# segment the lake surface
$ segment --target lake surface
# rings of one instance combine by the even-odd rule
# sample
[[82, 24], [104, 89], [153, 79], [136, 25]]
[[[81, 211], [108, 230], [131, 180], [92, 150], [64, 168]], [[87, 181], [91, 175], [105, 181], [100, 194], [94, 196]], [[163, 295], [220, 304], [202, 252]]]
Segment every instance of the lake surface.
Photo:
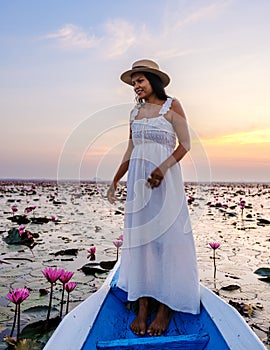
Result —
[[[48, 304], [48, 295], [40, 296], [40, 289], [50, 289], [41, 271], [48, 267], [64, 268], [75, 273], [71, 280], [79, 283], [70, 296], [70, 310], [99, 288], [106, 277], [107, 273], [87, 275], [79, 269], [90, 261], [87, 249], [96, 246], [96, 263], [116, 259], [116, 249], [113, 243], [123, 232], [123, 215], [126, 190], [124, 182], [117, 193], [119, 199], [115, 205], [110, 205], [104, 197], [109, 184], [85, 182], [81, 183], [44, 181], [0, 181], [0, 228], [1, 238], [7, 237], [9, 229], [20, 227], [9, 219], [14, 215], [25, 215], [33, 221], [25, 225], [27, 230], [39, 237], [34, 239], [36, 244], [33, 249], [23, 245], [7, 244], [2, 238], [0, 242], [1, 247], [0, 316], [0, 349], [6, 349], [6, 344], [2, 340], [4, 335], [9, 335], [13, 323], [14, 305], [5, 297], [9, 290], [19, 287], [28, 287], [31, 291], [29, 298], [22, 303], [22, 315], [21, 328], [30, 323], [46, 318], [46, 308]], [[200, 278], [201, 282], [212, 290], [218, 291], [219, 295], [228, 302], [243, 303], [252, 307], [252, 314], [244, 318], [262, 340], [266, 338], [266, 332], [269, 328], [270, 302], [270, 283], [253, 272], [259, 268], [270, 267], [270, 224], [260, 219], [270, 220], [270, 184], [260, 184], [210, 183], [212, 184], [186, 183], [185, 187], [196, 245]], [[61, 286], [59, 282], [55, 287], [52, 316], [58, 315], [61, 297]], [[213, 278], [213, 252], [208, 242], [219, 242], [221, 247], [216, 250], [216, 263], [217, 269], [216, 282]], [[73, 249], [76, 255], [61, 254], [58, 252]], [[47, 223], [35, 223], [37, 218], [49, 218]], [[241, 200], [245, 200], [247, 206], [242, 211], [239, 205]], [[25, 209], [30, 206], [36, 206], [35, 210], [26, 214]], [[12, 213], [11, 206], [17, 206], [17, 212]], [[51, 221], [53, 215], [57, 220]]]

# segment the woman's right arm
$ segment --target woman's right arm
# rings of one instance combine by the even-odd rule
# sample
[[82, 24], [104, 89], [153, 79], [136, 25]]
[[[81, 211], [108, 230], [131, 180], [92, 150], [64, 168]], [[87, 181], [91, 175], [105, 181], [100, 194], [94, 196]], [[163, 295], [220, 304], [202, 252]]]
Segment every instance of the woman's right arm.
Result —
[[133, 144], [131, 127], [130, 129], [130, 133], [129, 137], [128, 146], [125, 152], [120, 165], [109, 188], [107, 193], [107, 197], [110, 203], [112, 204], [116, 201], [115, 192], [117, 188], [118, 183], [128, 170], [129, 163], [130, 157], [134, 146]]

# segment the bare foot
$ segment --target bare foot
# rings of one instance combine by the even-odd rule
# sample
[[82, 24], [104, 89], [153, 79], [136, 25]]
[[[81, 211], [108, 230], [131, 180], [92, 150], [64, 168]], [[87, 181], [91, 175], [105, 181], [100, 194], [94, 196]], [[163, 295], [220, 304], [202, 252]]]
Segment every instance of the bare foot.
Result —
[[139, 309], [138, 313], [136, 317], [131, 324], [130, 327], [134, 334], [141, 335], [145, 335], [146, 331], [147, 320], [148, 308], [148, 298], [144, 297], [143, 297], [139, 299]]
[[170, 322], [171, 317], [173, 312], [169, 307], [163, 304], [160, 304], [157, 314], [155, 318], [148, 328], [147, 333], [151, 336], [158, 336], [164, 333], [166, 330]]

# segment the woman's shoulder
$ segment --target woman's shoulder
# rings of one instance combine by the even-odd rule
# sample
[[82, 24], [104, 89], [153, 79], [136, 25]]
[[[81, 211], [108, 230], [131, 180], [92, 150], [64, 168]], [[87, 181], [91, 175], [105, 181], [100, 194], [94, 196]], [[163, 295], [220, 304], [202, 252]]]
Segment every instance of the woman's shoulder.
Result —
[[181, 104], [179, 100], [180, 99], [178, 99], [174, 97], [169, 98], [171, 99], [171, 106], [173, 110], [173, 108], [177, 108], [177, 107], [181, 106]]
[[172, 97], [171, 110], [174, 112], [179, 115], [183, 117], [185, 117], [185, 113], [182, 106], [181, 102], [176, 98], [174, 97], [173, 99]]

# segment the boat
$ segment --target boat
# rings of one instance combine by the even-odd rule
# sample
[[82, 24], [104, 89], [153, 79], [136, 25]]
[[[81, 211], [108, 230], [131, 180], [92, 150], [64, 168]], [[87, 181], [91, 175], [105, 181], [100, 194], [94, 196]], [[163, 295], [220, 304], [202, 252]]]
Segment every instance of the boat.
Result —
[[201, 302], [200, 314], [196, 315], [180, 312], [174, 312], [167, 330], [162, 336], [140, 336], [133, 334], [129, 326], [135, 315], [131, 308], [127, 307], [126, 293], [116, 286], [119, 272], [119, 260], [107, 277], [102, 287], [65, 316], [52, 335], [43, 350], [125, 350], [133, 350], [159, 349], [168, 350], [176, 349], [235, 350], [266, 350], [265, 346], [248, 325], [241, 315], [231, 306], [210, 290], [204, 286], [200, 284]]

